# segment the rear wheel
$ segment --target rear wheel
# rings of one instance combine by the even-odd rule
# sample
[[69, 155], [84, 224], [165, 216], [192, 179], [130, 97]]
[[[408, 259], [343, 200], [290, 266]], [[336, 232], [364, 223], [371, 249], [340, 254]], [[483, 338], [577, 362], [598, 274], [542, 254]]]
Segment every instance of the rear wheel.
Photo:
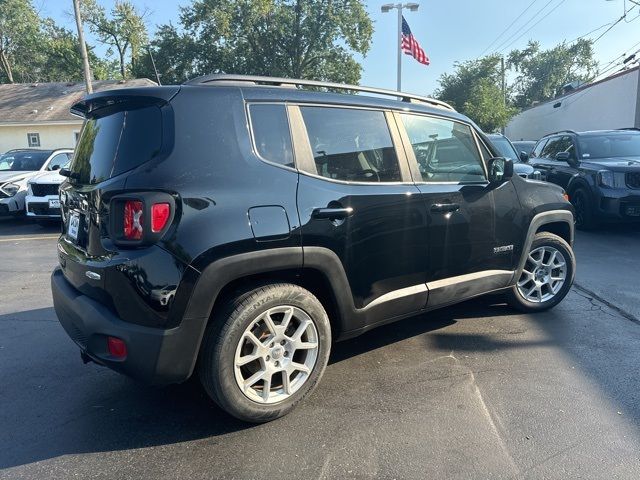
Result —
[[293, 409], [316, 385], [326, 367], [331, 345], [331, 332], [328, 318], [322, 304], [308, 291], [294, 284], [274, 284], [253, 289], [237, 296], [215, 315], [206, 331], [199, 364], [199, 375], [204, 388], [213, 400], [230, 414], [242, 420], [252, 422], [266, 422], [284, 415]]
[[575, 271], [575, 259], [574, 254], [569, 244], [559, 236], [546, 232], [537, 233], [528, 253], [524, 266], [514, 287], [507, 294], [507, 302], [515, 308], [527, 312], [533, 312], [546, 310], [558, 304], [566, 295], [570, 289], [573, 282]]
[[589, 230], [594, 228], [598, 225], [594, 217], [593, 207], [590, 200], [588, 192], [581, 188], [580, 188], [575, 191], [571, 197], [571, 202], [574, 206], [576, 227], [582, 230]]

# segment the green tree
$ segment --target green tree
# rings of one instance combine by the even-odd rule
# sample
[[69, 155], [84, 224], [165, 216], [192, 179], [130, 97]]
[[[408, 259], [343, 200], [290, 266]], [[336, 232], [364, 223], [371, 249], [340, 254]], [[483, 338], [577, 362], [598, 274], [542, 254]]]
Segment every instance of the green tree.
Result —
[[40, 47], [42, 40], [42, 33], [40, 27], [40, 19], [30, 0], [0, 0], [0, 81], [12, 83], [17, 79], [21, 81], [29, 81], [35, 66], [42, 62], [42, 53]]
[[541, 50], [538, 42], [530, 41], [525, 49], [512, 51], [509, 55], [507, 64], [517, 75], [514, 84], [514, 104], [520, 108], [528, 108], [532, 103], [551, 99], [558, 95], [563, 86], [573, 81], [586, 82], [593, 78], [597, 72], [597, 63], [594, 59], [593, 45], [590, 40], [582, 39], [571, 44], [563, 43], [547, 50]]
[[230, 0], [197, 0], [192, 5], [181, 9], [180, 29], [170, 25], [160, 27], [152, 45], [164, 83], [179, 82], [196, 75], [220, 72], [244, 74], [282, 76], [353, 83], [359, 83], [361, 68], [355, 57], [356, 53], [364, 56], [369, 51], [373, 27], [364, 2], [357, 0]]
[[449, 103], [457, 110], [473, 119], [484, 131], [492, 132], [504, 126], [517, 110], [505, 102], [505, 96], [502, 91], [502, 75], [500, 63], [502, 59], [497, 54], [476, 60], [455, 64], [453, 73], [449, 74], [445, 73], [439, 79], [440, 87], [436, 92], [436, 97]]
[[[43, 64], [38, 77], [34, 80], [55, 82], [68, 81], [83, 81], [82, 59], [79, 51], [77, 35], [65, 28], [57, 26], [52, 19], [47, 18], [43, 22], [44, 41], [39, 47], [43, 54]], [[117, 70], [112, 63], [97, 57], [93, 49], [89, 48], [89, 58], [94, 78], [98, 80], [115, 77]]]
[[148, 40], [147, 30], [144, 21], [147, 11], [140, 13], [129, 0], [116, 1], [115, 6], [108, 15], [105, 9], [94, 0], [82, 0], [82, 7], [83, 16], [90, 29], [97, 37], [100, 42], [109, 46], [108, 54], [113, 54], [112, 48], [116, 50], [119, 63], [121, 77], [125, 80], [129, 68], [136, 69], [135, 64]]

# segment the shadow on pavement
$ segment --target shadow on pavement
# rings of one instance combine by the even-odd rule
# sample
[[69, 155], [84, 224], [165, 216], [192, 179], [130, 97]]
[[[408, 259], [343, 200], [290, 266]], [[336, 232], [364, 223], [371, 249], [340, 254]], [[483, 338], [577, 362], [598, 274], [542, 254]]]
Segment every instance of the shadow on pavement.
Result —
[[[219, 441], [216, 437], [250, 428], [262, 428], [240, 422], [221, 411], [205, 394], [194, 378], [181, 385], [160, 388], [143, 386], [96, 365], [81, 366], [77, 349], [58, 325], [42, 328], [41, 320], [51, 322], [56, 316], [50, 308], [0, 316], [0, 326], [11, 334], [0, 343], [0, 384], [5, 385], [0, 391], [0, 469], [23, 465], [69, 454], [94, 453], [136, 449], [206, 439], [213, 444]], [[629, 379], [633, 361], [622, 361], [626, 354], [639, 359], [640, 347], [632, 352], [619, 351], [615, 328], [586, 349], [582, 348], [585, 325], [559, 321], [557, 312], [544, 313], [531, 317], [548, 335], [541, 341], [519, 341], [516, 336], [509, 342], [500, 341], [490, 335], [449, 333], [438, 331], [466, 318], [501, 317], [515, 313], [504, 305], [496, 304], [496, 297], [486, 297], [375, 329], [355, 339], [335, 344], [329, 363], [334, 364], [413, 337], [428, 334], [428, 348], [450, 351], [478, 352], [543, 345], [549, 345], [567, 352], [586, 375], [598, 382], [604, 394], [625, 404], [630, 420], [640, 425], [640, 415], [629, 388], [639, 391], [637, 377]], [[34, 323], [29, 335], [22, 332], [13, 339], [10, 322]], [[619, 388], [626, 380], [628, 387]]]
[[56, 234], [60, 232], [60, 222], [56, 220], [46, 221], [38, 223], [33, 219], [24, 216], [19, 217], [0, 217], [0, 238], [4, 237], [13, 236], [49, 234]]

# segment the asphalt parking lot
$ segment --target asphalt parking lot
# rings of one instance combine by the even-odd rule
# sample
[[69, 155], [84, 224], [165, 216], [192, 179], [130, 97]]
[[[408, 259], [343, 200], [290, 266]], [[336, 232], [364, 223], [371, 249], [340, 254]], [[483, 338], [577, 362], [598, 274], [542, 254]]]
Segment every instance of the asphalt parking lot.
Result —
[[351, 341], [336, 344], [327, 372], [314, 394], [288, 416], [265, 425], [250, 426], [230, 418], [208, 400], [195, 381], [167, 388], [144, 387], [97, 365], [83, 365], [77, 350], [56, 321], [50, 298], [49, 275], [56, 262], [55, 229], [13, 221], [0, 222], [0, 478], [399, 478], [603, 478], [640, 479], [640, 301], [638, 297], [640, 228], [622, 227], [577, 236], [578, 285], [556, 309], [539, 315], [518, 315], [489, 297], [379, 328]]

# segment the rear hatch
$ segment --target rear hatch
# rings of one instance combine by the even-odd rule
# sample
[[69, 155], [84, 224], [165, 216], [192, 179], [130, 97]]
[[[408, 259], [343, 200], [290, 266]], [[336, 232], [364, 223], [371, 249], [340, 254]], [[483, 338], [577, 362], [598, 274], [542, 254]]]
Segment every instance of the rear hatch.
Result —
[[159, 161], [166, 156], [172, 147], [167, 130], [170, 119], [170, 108], [167, 103], [178, 91], [179, 87], [152, 87], [109, 91], [92, 95], [72, 107], [72, 112], [86, 118], [69, 168], [61, 173], [69, 178], [60, 188], [61, 206], [63, 217], [63, 239], [70, 248], [80, 255], [88, 258], [103, 257], [116, 252], [108, 242], [102, 242], [109, 237], [108, 229], [110, 217], [109, 205], [112, 196], [125, 191], [127, 173], [151, 161]]

